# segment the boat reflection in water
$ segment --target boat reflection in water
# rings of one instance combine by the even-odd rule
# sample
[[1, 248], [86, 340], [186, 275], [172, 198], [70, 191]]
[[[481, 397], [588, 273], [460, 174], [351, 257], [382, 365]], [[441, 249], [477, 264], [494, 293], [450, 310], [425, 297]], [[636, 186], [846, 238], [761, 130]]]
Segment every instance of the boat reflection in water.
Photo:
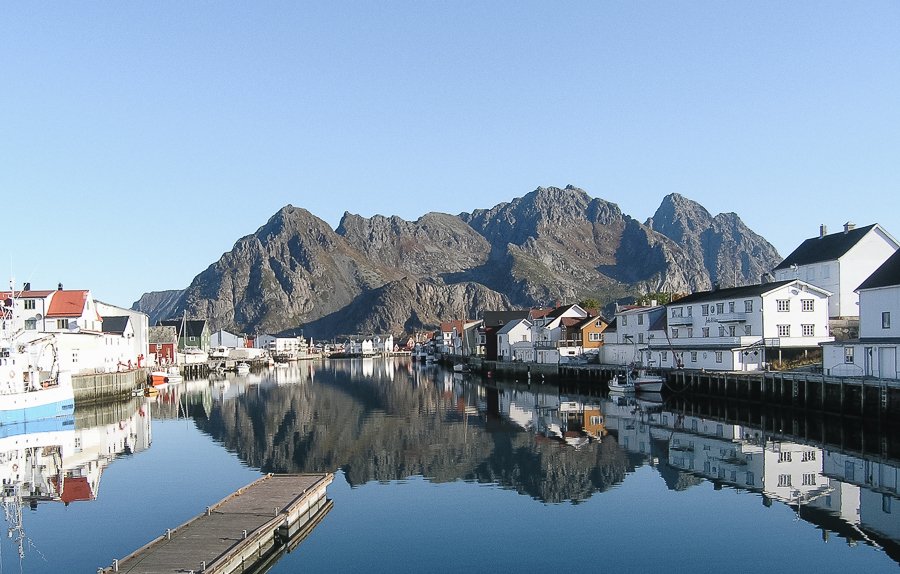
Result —
[[30, 546], [23, 521], [23, 511], [26, 507], [35, 512], [41, 503], [61, 503], [67, 505], [76, 502], [93, 500], [96, 496], [103, 471], [118, 455], [135, 453], [149, 447], [151, 439], [149, 409], [142, 398], [127, 403], [93, 409], [82, 409], [78, 416], [72, 415], [44, 419], [0, 427], [0, 478], [2, 482], [2, 505], [8, 528], [8, 536], [16, 545], [19, 558], [24, 559]]

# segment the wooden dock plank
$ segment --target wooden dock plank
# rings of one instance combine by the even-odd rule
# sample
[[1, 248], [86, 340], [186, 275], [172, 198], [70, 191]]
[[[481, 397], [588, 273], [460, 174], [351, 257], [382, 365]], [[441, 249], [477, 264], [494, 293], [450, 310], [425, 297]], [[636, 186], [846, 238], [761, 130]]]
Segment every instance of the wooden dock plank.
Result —
[[207, 572], [230, 572], [235, 561], [240, 564], [241, 558], [272, 547], [276, 529], [284, 526], [298, 514], [324, 498], [326, 486], [332, 482], [333, 474], [283, 475], [267, 475], [227, 497], [198, 516], [165, 534], [102, 571], [106, 573], [156, 574], [202, 572], [205, 563]]

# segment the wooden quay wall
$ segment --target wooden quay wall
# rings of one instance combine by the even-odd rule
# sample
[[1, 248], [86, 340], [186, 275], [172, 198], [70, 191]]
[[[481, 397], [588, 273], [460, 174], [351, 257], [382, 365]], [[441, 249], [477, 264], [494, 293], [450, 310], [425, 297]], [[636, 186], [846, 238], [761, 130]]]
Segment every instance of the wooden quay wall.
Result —
[[270, 564], [287, 549], [294, 547], [330, 510], [332, 503], [326, 497], [326, 488], [333, 480], [333, 473], [321, 474], [267, 475], [232, 494], [186, 523], [173, 529], [122, 559], [113, 561], [113, 565], [98, 570], [98, 574], [126, 573], [131, 574], [182, 574], [192, 572], [196, 574], [231, 574], [257, 571], [261, 564]]

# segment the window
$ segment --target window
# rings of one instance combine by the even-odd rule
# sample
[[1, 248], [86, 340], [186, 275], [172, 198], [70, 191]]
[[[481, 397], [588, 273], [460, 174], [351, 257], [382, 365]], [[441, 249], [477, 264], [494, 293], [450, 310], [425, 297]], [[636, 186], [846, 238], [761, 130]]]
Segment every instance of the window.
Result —
[[35, 308], [35, 300], [33, 299], [26, 299], [24, 302], [24, 309], [27, 310], [34, 310]]
[[814, 336], [814, 325], [810, 324], [804, 324], [800, 327], [802, 327], [802, 335], [806, 337], [810, 337]]
[[25, 322], [25, 329], [28, 330], [36, 330], [37, 328], [37, 323], [36, 319], [31, 318], [33, 319], [26, 319]]
[[802, 461], [804, 462], [815, 461], [816, 459], [816, 451], [804, 451], [802, 454]]
[[729, 313], [734, 313], [735, 311], [735, 301], [734, 303], [733, 301], [728, 303], [729, 307]]
[[702, 305], [702, 309], [701, 311], [703, 316], [707, 316], [709, 313], [709, 306], [708, 304], [704, 304]]
[[623, 326], [627, 326], [628, 322], [628, 318], [627, 315], [623, 315], [622, 318], [622, 324]]
[[693, 432], [697, 432], [698, 430], [698, 422], [695, 418], [693, 421], [692, 419], [692, 430]]
[[754, 473], [752, 472], [747, 472], [746, 475], [746, 484], [750, 486], [754, 485], [754, 479], [755, 481]]
[[644, 341], [644, 333], [639, 333], [638, 336], [638, 341], [639, 343], [643, 343]]
[[791, 462], [792, 460], [792, 453], [788, 451], [784, 451], [779, 453], [779, 462]]
[[804, 486], [816, 486], [816, 474], [809, 473], [807, 474], [803, 474], [802, 478]]
[[667, 362], [668, 360], [668, 355], [667, 351], [662, 351], [660, 355], [660, 361], [663, 362]]
[[687, 307], [687, 317], [692, 317], [692, 306], [688, 306], [690, 307]]
[[678, 328], [674, 328], [673, 326], [672, 331], [672, 338], [678, 338], [679, 331]]
[[702, 336], [705, 337], [709, 337], [709, 327], [703, 327], [702, 330]]
[[723, 326], [719, 326], [719, 337], [724, 337], [725, 335], [725, 327]]
[[715, 353], [715, 357], [716, 363], [722, 363], [723, 361], [723, 352], [721, 351], [716, 351]]
[[720, 314], [724, 313], [724, 302], [721, 302], [716, 304], [716, 311], [719, 315]]
[[67, 329], [68, 327], [68, 320], [64, 319], [57, 319], [56, 326], [59, 329]]
[[781, 337], [789, 337], [790, 335], [790, 325], [779, 325], [777, 326], [778, 330], [778, 336]]
[[892, 501], [891, 496], [887, 494], [882, 494], [882, 509], [884, 513], [890, 514], [891, 512]]
[[745, 334], [746, 335], [748, 336], [752, 334], [752, 329], [750, 324], [748, 324], [744, 326]]
[[882, 328], [885, 329], [890, 329], [891, 324], [890, 321], [890, 312], [882, 312]]
[[814, 311], [814, 305], [815, 301], [812, 299], [802, 299], [801, 302], [803, 312], [810, 312]]
[[672, 310], [671, 317], [675, 318], [678, 317], [682, 317], [682, 308], [674, 308], [673, 306]]
[[590, 333], [589, 334], [589, 340], [592, 342], [597, 342], [602, 341], [602, 334], [600, 333], [596, 333], [592, 332]]
[[638, 317], [638, 325], [643, 325], [644, 323], [644, 314], [639, 314]]
[[691, 361], [695, 363], [697, 362], [697, 352], [695, 351], [691, 351], [690, 357], [691, 355]]
[[692, 327], [688, 327], [687, 330], [687, 336], [688, 338], [692, 338], [693, 336], [693, 329]]
[[854, 347], [850, 346], [844, 348], [845, 359], [844, 360], [845, 363], [854, 363]]
[[79, 350], [77, 349], [73, 349], [72, 352], [72, 363], [78, 363], [78, 356]]
[[790, 312], [790, 300], [786, 299], [777, 300], [777, 312]]
[[744, 304], [745, 306], [745, 312], [748, 313], [752, 313], [753, 309], [753, 301], [751, 300], [745, 300]]
[[731, 337], [735, 337], [736, 335], [736, 326], [732, 325], [728, 327], [729, 335]]
[[778, 476], [778, 487], [787, 487], [791, 486], [791, 475], [787, 474], [783, 474]]

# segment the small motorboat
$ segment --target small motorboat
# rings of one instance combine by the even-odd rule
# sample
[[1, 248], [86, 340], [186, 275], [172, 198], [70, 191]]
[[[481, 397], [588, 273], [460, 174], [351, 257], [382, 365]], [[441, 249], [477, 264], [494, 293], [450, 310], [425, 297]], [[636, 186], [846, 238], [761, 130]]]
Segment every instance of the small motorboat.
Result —
[[625, 375], [613, 376], [608, 383], [610, 393], [617, 393], [621, 394], [628, 393], [635, 393], [635, 387], [632, 381]]
[[239, 362], [235, 367], [236, 374], [243, 375], [249, 374], [250, 370], [250, 365], [244, 362]]

